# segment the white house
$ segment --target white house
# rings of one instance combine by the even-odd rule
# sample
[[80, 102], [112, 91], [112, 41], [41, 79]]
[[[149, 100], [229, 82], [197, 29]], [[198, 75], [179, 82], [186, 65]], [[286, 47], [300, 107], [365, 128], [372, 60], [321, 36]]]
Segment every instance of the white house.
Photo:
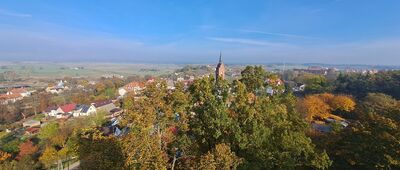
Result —
[[44, 109], [43, 113], [48, 115], [49, 116], [56, 116], [58, 107], [56, 106], [52, 106], [48, 107], [45, 111]]
[[53, 117], [57, 115], [58, 111], [57, 113], [57, 110], [52, 110], [49, 112], [48, 113], [49, 116], [53, 116]]
[[31, 95], [31, 92], [28, 91], [24, 88], [14, 88], [16, 89], [11, 89], [11, 90], [4, 94], [0, 94], [0, 104], [5, 104], [14, 103], [19, 100], [21, 100], [25, 97], [27, 97]]
[[298, 83], [295, 87], [291, 88], [294, 89], [292, 90], [296, 92], [303, 91], [304, 91], [306, 86], [305, 84]]
[[64, 82], [61, 80], [56, 86], [48, 87], [46, 88], [46, 92], [54, 94], [59, 94], [61, 93], [65, 90], [70, 89], [66, 86], [64, 86]]
[[73, 113], [74, 118], [75, 117], [84, 116], [88, 116], [96, 113], [97, 111], [96, 107], [93, 105], [79, 105]]
[[118, 89], [118, 92], [120, 96], [124, 96], [129, 92], [123, 87], [122, 87]]
[[59, 119], [67, 119], [71, 117], [71, 114], [67, 113], [57, 113], [56, 118]]
[[64, 114], [64, 113], [69, 114], [73, 112], [76, 108], [76, 104], [71, 103], [71, 104], [64, 105], [59, 107], [55, 106], [52, 106], [46, 109], [45, 112], [46, 114], [50, 116], [62, 118], [66, 116], [64, 115], [64, 116], [60, 114]]

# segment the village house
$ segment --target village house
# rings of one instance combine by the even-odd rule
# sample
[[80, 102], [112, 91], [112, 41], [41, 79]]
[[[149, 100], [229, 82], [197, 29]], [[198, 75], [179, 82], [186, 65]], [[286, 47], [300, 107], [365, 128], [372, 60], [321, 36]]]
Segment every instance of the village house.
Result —
[[70, 89], [66, 86], [64, 86], [64, 83], [61, 79], [56, 86], [51, 86], [46, 88], [46, 92], [54, 94], [59, 94], [63, 92], [64, 92], [64, 90]]
[[27, 90], [24, 88], [15, 88], [8, 91], [8, 92], [4, 94], [0, 94], [0, 103], [3, 104], [15, 103], [16, 101], [21, 100], [25, 97], [27, 97], [31, 95], [31, 92]]
[[56, 106], [50, 106], [44, 111], [44, 115], [45, 114], [49, 116], [56, 116], [58, 107]]
[[284, 83], [281, 79], [277, 78], [268, 78], [265, 80], [265, 84], [266, 83], [271, 86], [280, 86], [284, 85]]
[[284, 87], [283, 89], [284, 83], [281, 79], [277, 78], [269, 78], [265, 80], [266, 85], [267, 83], [266, 92], [267, 94], [272, 95], [279, 93], [283, 93], [284, 91]]
[[31, 94], [32, 93], [24, 88], [15, 88], [7, 92], [7, 95], [18, 94], [19, 94], [23, 97], [27, 97], [31, 95]]
[[76, 108], [76, 104], [75, 103], [72, 103], [68, 104], [58, 107], [57, 112], [60, 113], [72, 113], [72, 111]]
[[293, 91], [296, 92], [304, 91], [306, 86], [306, 85], [301, 83], [297, 83], [295, 87], [292, 88]]
[[84, 116], [88, 116], [94, 114], [96, 114], [97, 110], [95, 106], [93, 105], [78, 105], [74, 111], [73, 112], [73, 116], [75, 117]]
[[69, 113], [58, 113], [56, 116], [57, 119], [67, 119], [71, 117], [71, 114]]
[[105, 116], [108, 118], [113, 118], [118, 116], [124, 111], [120, 108], [115, 108], [111, 110], [110, 111], [110, 115]]
[[33, 119], [23, 122], [23, 127], [30, 127], [28, 128], [33, 127], [40, 127], [41, 123], [40, 121], [34, 120]]
[[70, 104], [65, 105], [58, 107], [52, 106], [46, 109], [46, 111], [45, 111], [48, 116], [56, 117], [58, 119], [65, 118], [69, 118], [70, 116], [76, 108], [76, 104], [72, 103]]
[[121, 96], [125, 96], [126, 94], [130, 92], [134, 92], [134, 94], [137, 94], [138, 93], [145, 88], [144, 84], [139, 82], [134, 82], [136, 81], [129, 83], [123, 87], [119, 88], [118, 91], [119, 95]]
[[19, 100], [22, 100], [23, 98], [24, 97], [20, 95], [22, 94], [0, 94], [0, 103], [6, 105], [4, 104], [14, 103]]
[[110, 112], [110, 111], [116, 108], [117, 108], [114, 103], [110, 100], [107, 100], [103, 101], [99, 101], [91, 104], [95, 107], [95, 108], [97, 112], [101, 112], [102, 111], [107, 113], [108, 115]]
[[167, 85], [167, 89], [170, 90], [175, 90], [175, 85], [173, 80], [169, 79], [167, 80], [166, 81]]

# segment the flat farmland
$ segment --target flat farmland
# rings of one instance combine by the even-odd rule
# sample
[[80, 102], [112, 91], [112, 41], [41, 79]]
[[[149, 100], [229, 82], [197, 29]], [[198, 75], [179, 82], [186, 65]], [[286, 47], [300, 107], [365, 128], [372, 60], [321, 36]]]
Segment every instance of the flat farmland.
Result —
[[0, 74], [9, 71], [15, 71], [20, 78], [58, 78], [67, 76], [72, 77], [91, 77], [95, 78], [103, 75], [110, 74], [116, 74], [125, 76], [134, 75], [159, 75], [171, 73], [175, 70], [181, 67], [180, 65], [168, 64], [157, 64], [121, 63], [67, 63], [45, 62], [0, 62]]

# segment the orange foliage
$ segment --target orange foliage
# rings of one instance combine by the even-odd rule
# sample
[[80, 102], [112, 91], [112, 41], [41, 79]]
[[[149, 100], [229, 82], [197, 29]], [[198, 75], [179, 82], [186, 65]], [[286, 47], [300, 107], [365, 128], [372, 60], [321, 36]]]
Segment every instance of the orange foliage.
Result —
[[24, 157], [24, 156], [33, 154], [37, 152], [39, 148], [33, 144], [29, 139], [28, 141], [21, 144], [20, 143], [19, 149], [20, 151], [18, 157], [17, 155], [17, 160], [19, 160]]
[[6, 152], [4, 152], [0, 150], [0, 163], [10, 158], [11, 156], [12, 155]]
[[318, 97], [326, 103], [330, 103], [331, 102], [333, 98], [334, 98], [336, 97], [332, 94], [328, 93], [322, 93], [324, 94], [319, 94]]
[[323, 119], [328, 117], [332, 117], [336, 119], [341, 120], [342, 118], [331, 114], [332, 111], [339, 110], [347, 112], [353, 111], [355, 108], [356, 104], [352, 98], [347, 96], [341, 95], [336, 96], [332, 94], [328, 93], [322, 93], [324, 94], [320, 94], [307, 96], [300, 102], [299, 106], [299, 110], [306, 115], [306, 120], [309, 121], [316, 120], [318, 117]]
[[322, 100], [318, 96], [314, 95], [310, 96], [307, 96], [303, 101], [301, 105], [302, 105], [304, 110], [302, 111], [306, 113], [306, 120], [310, 121], [314, 120], [317, 116], [321, 116], [320, 117], [324, 115], [329, 114], [331, 109], [329, 105]]

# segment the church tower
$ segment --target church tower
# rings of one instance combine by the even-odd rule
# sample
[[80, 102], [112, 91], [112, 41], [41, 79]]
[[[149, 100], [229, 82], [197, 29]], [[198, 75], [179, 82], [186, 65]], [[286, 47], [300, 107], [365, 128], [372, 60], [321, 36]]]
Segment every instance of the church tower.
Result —
[[222, 61], [222, 55], [220, 51], [220, 53], [219, 62], [216, 68], [215, 75], [216, 79], [219, 77], [221, 77], [223, 80], [225, 76], [225, 66]]

